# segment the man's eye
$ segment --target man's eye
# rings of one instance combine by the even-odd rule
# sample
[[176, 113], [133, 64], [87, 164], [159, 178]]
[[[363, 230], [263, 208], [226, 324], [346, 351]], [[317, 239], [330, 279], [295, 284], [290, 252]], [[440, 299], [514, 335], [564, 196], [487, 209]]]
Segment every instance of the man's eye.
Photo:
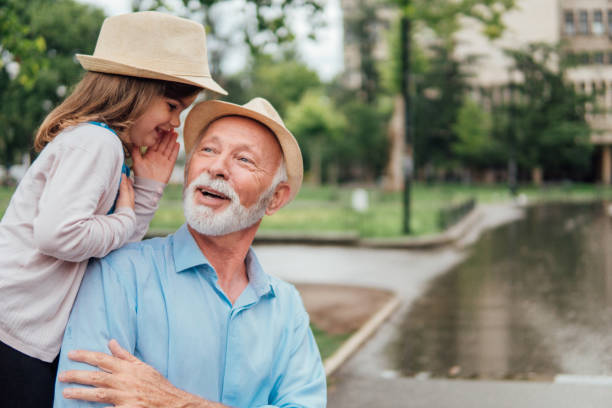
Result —
[[251, 160], [247, 159], [249, 158], [244, 157], [240, 157], [239, 160], [245, 163], [251, 163]]
[[209, 147], [204, 147], [203, 146], [202, 151], [207, 152], [212, 152], [212, 149]]

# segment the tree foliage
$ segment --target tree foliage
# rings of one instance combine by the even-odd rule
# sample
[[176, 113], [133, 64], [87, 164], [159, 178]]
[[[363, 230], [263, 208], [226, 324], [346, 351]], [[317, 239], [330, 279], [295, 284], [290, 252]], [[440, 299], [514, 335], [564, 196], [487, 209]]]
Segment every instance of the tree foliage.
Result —
[[269, 100], [282, 116], [286, 114], [288, 107], [292, 104], [298, 103], [307, 90], [321, 89], [322, 84], [317, 74], [300, 61], [293, 53], [276, 58], [266, 55], [260, 55], [253, 58], [253, 63], [248, 65], [244, 70], [226, 79], [226, 88], [229, 92], [228, 100], [232, 102], [242, 104], [256, 96], [263, 97]]
[[[1, 9], [2, 17], [9, 15], [11, 19], [17, 19], [8, 24], [12, 27], [22, 26], [28, 28], [11, 32], [3, 31], [2, 42], [3, 50], [9, 52], [19, 65], [19, 74], [15, 78], [11, 73], [9, 67], [5, 64], [0, 71], [0, 162], [7, 167], [11, 165], [25, 152], [29, 150], [36, 129], [52, 107], [58, 104], [80, 78], [83, 71], [79, 64], [74, 60], [74, 53], [92, 53], [104, 15], [101, 10], [69, 0], [32, 0], [27, 2], [14, 2], [12, 9]], [[46, 45], [43, 50], [37, 45], [32, 48], [32, 42]], [[3, 19], [0, 26], [5, 27], [7, 22]], [[23, 44], [16, 47], [11, 44]], [[23, 74], [27, 79], [23, 81]]]
[[493, 138], [493, 118], [491, 113], [487, 111], [478, 103], [467, 96], [458, 112], [457, 119], [453, 129], [457, 136], [457, 141], [452, 144], [452, 150], [456, 154], [458, 159], [467, 167], [480, 168], [491, 167], [503, 162], [502, 150], [498, 141]]
[[331, 99], [319, 91], [315, 90], [306, 92], [298, 103], [289, 108], [286, 120], [287, 127], [292, 130], [299, 142], [305, 149], [306, 167], [310, 173], [312, 182], [320, 184], [323, 177], [323, 163], [331, 159], [337, 151], [342, 139], [346, 134], [347, 123], [343, 115], [337, 111]]
[[326, 0], [245, 0], [239, 3], [232, 0], [180, 0], [184, 8], [178, 9], [173, 6], [173, 2], [165, 0], [132, 0], [132, 7], [133, 11], [150, 10], [160, 10], [169, 12], [194, 19], [199, 19], [207, 29], [207, 39], [213, 74], [220, 75], [221, 62], [228, 51], [246, 45], [251, 55], [256, 56], [272, 49], [278, 49], [283, 46], [292, 43], [295, 37], [291, 16], [300, 13], [309, 24], [308, 36], [313, 38], [316, 28], [323, 26], [322, 11]]
[[576, 178], [585, 175], [589, 169], [592, 147], [589, 142], [590, 128], [586, 120], [587, 103], [592, 101], [592, 96], [577, 92], [573, 84], [566, 80], [565, 64], [557, 47], [545, 44], [537, 43], [520, 50], [507, 50], [507, 54], [512, 58], [514, 68], [523, 80], [513, 84], [514, 91], [512, 100], [500, 112], [507, 117], [499, 119], [507, 124], [501, 133], [508, 152], [514, 152], [518, 164], [526, 170], [541, 167], [547, 175], [557, 178]]

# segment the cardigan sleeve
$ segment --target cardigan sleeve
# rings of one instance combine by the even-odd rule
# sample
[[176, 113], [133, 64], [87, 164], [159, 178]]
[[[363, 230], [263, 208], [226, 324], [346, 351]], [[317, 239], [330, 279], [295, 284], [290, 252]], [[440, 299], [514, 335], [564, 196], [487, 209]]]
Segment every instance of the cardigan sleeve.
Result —
[[33, 233], [34, 243], [41, 253], [67, 261], [80, 262], [92, 257], [103, 257], [111, 251], [124, 245], [135, 231], [136, 219], [134, 211], [130, 208], [122, 207], [113, 214], [106, 215], [107, 208], [100, 203], [111, 203], [117, 193], [118, 179], [123, 158], [121, 147], [113, 138], [96, 135], [88, 138], [87, 145], [81, 142], [69, 143], [70, 139], [59, 141], [51, 152], [50, 166], [39, 202], [38, 213], [33, 221]]
[[129, 239], [130, 242], [140, 241], [147, 232], [150, 222], [154, 215], [157, 209], [165, 187], [164, 183], [154, 180], [142, 177], [134, 176], [135, 205], [136, 227], [133, 233]]

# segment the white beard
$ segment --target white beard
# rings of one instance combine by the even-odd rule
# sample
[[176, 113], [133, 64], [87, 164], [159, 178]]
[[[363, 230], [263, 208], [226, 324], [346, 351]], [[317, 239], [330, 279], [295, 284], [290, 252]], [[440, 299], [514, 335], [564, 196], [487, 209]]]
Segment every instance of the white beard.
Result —
[[[262, 194], [257, 202], [248, 208], [240, 204], [240, 200], [237, 194], [227, 181], [220, 179], [212, 179], [207, 172], [203, 172], [184, 189], [183, 198], [183, 207], [186, 220], [189, 225], [200, 234], [212, 236], [220, 236], [225, 235], [248, 228], [260, 220], [265, 214], [266, 209], [274, 193], [276, 183], [272, 183], [269, 189]], [[220, 213], [215, 213], [210, 207], [203, 205], [195, 204], [195, 194], [201, 194], [196, 188], [204, 186], [220, 192], [231, 200], [229, 206]]]

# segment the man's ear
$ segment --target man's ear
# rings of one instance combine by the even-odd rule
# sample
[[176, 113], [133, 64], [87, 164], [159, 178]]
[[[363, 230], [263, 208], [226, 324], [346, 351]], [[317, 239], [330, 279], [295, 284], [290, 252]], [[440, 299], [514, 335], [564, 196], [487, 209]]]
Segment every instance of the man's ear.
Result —
[[266, 209], [265, 215], [272, 215], [285, 205], [289, 201], [290, 195], [290, 185], [286, 182], [281, 182], [276, 188], [273, 196], [271, 200]]

